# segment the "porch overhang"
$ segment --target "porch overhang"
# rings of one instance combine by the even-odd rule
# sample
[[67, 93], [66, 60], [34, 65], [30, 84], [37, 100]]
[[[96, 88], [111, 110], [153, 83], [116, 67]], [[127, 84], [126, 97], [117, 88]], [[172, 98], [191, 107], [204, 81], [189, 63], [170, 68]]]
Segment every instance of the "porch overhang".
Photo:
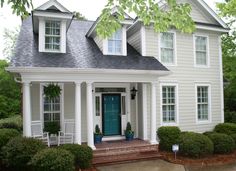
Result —
[[157, 81], [159, 77], [167, 76], [173, 73], [171, 71], [153, 70], [139, 70], [107, 69], [91, 69], [69, 68], [37, 67], [7, 67], [6, 70], [13, 73], [19, 73], [23, 82], [27, 81], [32, 82], [39, 82], [37, 81], [44, 82], [81, 82], [85, 81], [98, 82], [150, 82]]

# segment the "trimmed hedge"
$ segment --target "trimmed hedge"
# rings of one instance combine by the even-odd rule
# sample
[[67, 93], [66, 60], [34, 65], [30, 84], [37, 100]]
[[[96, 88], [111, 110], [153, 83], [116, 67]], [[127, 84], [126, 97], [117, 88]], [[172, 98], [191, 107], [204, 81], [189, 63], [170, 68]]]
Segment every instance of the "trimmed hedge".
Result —
[[219, 154], [225, 154], [230, 153], [234, 150], [235, 146], [235, 143], [233, 139], [228, 135], [220, 133], [211, 133], [213, 134], [209, 134], [208, 137], [210, 138], [214, 145], [214, 153]]
[[199, 158], [205, 156], [210, 155], [213, 153], [214, 147], [212, 142], [208, 137], [204, 135], [199, 133], [189, 132], [185, 132], [180, 135], [179, 142], [180, 153], [185, 156], [196, 158]]
[[74, 157], [69, 151], [61, 149], [52, 148], [48, 148], [41, 151], [40, 151], [35, 155], [34, 156], [29, 164], [35, 171], [74, 171]]
[[74, 156], [75, 158], [75, 163], [82, 169], [86, 169], [91, 167], [92, 163], [93, 153], [92, 149], [88, 146], [84, 145], [72, 144], [65, 144], [59, 147], [59, 148], [70, 151]]
[[158, 136], [160, 140], [159, 146], [161, 150], [168, 151], [172, 151], [172, 145], [176, 144], [177, 142], [178, 144], [178, 140], [181, 132], [179, 128], [178, 127], [164, 126], [162, 127], [160, 127], [157, 132]]
[[234, 140], [235, 144], [235, 149], [236, 147], [236, 134], [231, 134], [230, 137]]
[[1, 148], [7, 144], [10, 139], [19, 135], [21, 134], [16, 130], [14, 129], [0, 129], [0, 150], [1, 152]]
[[15, 129], [21, 132], [23, 129], [23, 123], [22, 119], [20, 115], [16, 115], [8, 118], [2, 119], [0, 119], [0, 129], [6, 128], [10, 128]]
[[40, 151], [46, 147], [44, 143], [41, 141], [36, 139], [23, 137], [14, 137], [16, 138], [12, 138], [2, 149], [2, 159], [3, 163], [8, 167], [15, 168], [18, 170], [24, 169], [22, 170], [27, 170], [27, 165], [28, 163], [35, 154]]
[[216, 126], [214, 130], [216, 132], [225, 134], [229, 135], [234, 134], [236, 134], [236, 124], [232, 123], [223, 123], [216, 125]]

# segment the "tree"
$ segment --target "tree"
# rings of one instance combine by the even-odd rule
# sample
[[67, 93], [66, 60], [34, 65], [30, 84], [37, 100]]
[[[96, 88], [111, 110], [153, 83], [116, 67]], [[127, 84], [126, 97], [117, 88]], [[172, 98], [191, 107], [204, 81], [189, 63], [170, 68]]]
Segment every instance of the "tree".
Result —
[[16, 43], [17, 38], [19, 34], [19, 29], [20, 31], [19, 27], [16, 28], [12, 30], [8, 29], [5, 29], [4, 32], [4, 36], [3, 34], [4, 40], [4, 44], [3, 53], [4, 57], [8, 60], [10, 60], [12, 55], [13, 55], [13, 53]]
[[21, 18], [25, 18], [26, 17], [29, 15], [28, 10], [30, 8], [34, 9], [33, 8], [32, 0], [1, 0], [1, 6], [2, 8], [5, 3], [6, 3], [10, 5], [14, 14], [18, 15], [16, 16], [21, 16]]
[[88, 20], [84, 17], [86, 16], [83, 16], [80, 12], [76, 12], [75, 10], [74, 15], [77, 20]]
[[220, 14], [224, 17], [226, 17], [229, 21], [230, 19], [230, 24], [234, 23], [236, 20], [235, 15], [236, 17], [236, 1], [234, 0], [224, 0], [227, 2], [223, 3], [218, 3], [217, 5], [220, 11]]
[[[112, 35], [115, 31], [121, 27], [120, 22], [124, 20], [125, 16], [125, 11], [136, 14], [137, 17], [142, 21], [143, 21], [144, 25], [148, 25], [153, 24], [155, 31], [159, 32], [168, 30], [170, 27], [174, 27], [179, 30], [190, 33], [194, 31], [195, 27], [194, 23], [190, 16], [191, 8], [190, 4], [179, 4], [174, 0], [161, 0], [161, 2], [169, 6], [163, 9], [159, 6], [160, 3], [155, 0], [108, 0], [107, 4], [103, 10], [98, 23], [96, 30], [99, 36], [104, 37], [108, 37]], [[1, 7], [6, 2], [12, 6], [13, 12], [20, 16], [24, 17], [28, 15], [27, 9], [31, 7], [33, 8], [32, 0], [1, 0]], [[116, 16], [111, 15], [114, 7], [118, 9]]]
[[[155, 0], [108, 0], [108, 3], [103, 10], [98, 23], [96, 32], [102, 37], [107, 37], [111, 36], [113, 32], [114, 32], [121, 27], [120, 21], [125, 20], [125, 11], [132, 12], [142, 21], [143, 21], [144, 25], [148, 25], [153, 24], [155, 32], [162, 32], [167, 31], [170, 27], [174, 27], [179, 30], [190, 33], [194, 31], [195, 27], [194, 22], [191, 18], [190, 14], [191, 10], [191, 6], [188, 4], [179, 4], [174, 0], [164, 0], [160, 1], [166, 5], [165, 8], [160, 7], [160, 3]], [[111, 15], [113, 9], [116, 5], [117, 11], [116, 15]]]
[[8, 65], [8, 63], [4, 60], [0, 60], [0, 119], [3, 118], [9, 117], [9, 116], [17, 114], [20, 114], [21, 110], [21, 102], [20, 104], [21, 96], [21, 92], [20, 85], [14, 81], [14, 78], [12, 74], [8, 73], [5, 69]]

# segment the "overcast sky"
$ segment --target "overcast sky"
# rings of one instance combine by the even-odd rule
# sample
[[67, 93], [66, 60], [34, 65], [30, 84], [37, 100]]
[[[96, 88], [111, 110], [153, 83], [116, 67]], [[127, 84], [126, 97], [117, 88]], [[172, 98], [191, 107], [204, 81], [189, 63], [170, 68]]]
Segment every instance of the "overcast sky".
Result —
[[[96, 20], [96, 19], [100, 14], [102, 10], [106, 4], [107, 0], [57, 0], [64, 6], [71, 11], [78, 11], [84, 15], [87, 19], [92, 20]], [[2, 8], [0, 8], [0, 55], [0, 59], [4, 58], [3, 57], [2, 52], [4, 45], [3, 35], [4, 31], [5, 28], [12, 29], [13, 29], [21, 24], [21, 21], [19, 17], [16, 17], [14, 14], [13, 15], [9, 6], [6, 5]], [[216, 2], [222, 2], [225, 0], [205, 0], [211, 8], [216, 9], [215, 6]], [[48, 0], [33, 0], [33, 4], [35, 8], [46, 2]]]

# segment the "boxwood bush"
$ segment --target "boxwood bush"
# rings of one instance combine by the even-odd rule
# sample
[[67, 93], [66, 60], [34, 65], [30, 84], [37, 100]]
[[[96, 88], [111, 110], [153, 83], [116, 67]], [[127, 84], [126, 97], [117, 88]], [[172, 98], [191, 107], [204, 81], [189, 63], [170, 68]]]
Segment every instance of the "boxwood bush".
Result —
[[214, 130], [216, 132], [225, 134], [229, 135], [234, 134], [236, 134], [236, 124], [232, 123], [223, 123], [216, 125], [216, 126]]
[[69, 151], [61, 149], [55, 148], [48, 148], [41, 151], [40, 151], [36, 154], [34, 156], [30, 162], [29, 165], [36, 171], [74, 171], [74, 157]]
[[176, 144], [177, 143], [181, 132], [179, 128], [178, 127], [164, 126], [162, 127], [160, 127], [157, 132], [158, 136], [160, 140], [159, 146], [161, 150], [170, 151], [172, 151], [172, 145]]
[[235, 143], [233, 139], [228, 135], [220, 133], [211, 133], [213, 134], [209, 134], [208, 137], [210, 138], [214, 145], [214, 153], [219, 154], [231, 153], [234, 149], [235, 147]]
[[21, 134], [16, 130], [14, 129], [0, 129], [0, 152], [1, 150], [1, 149], [3, 146], [7, 144], [10, 139], [19, 135]]
[[230, 137], [234, 140], [235, 144], [235, 149], [236, 147], [236, 134], [231, 134]]
[[46, 147], [44, 143], [42, 141], [31, 138], [21, 137], [16, 137], [9, 140], [9, 142], [5, 145], [7, 146], [2, 147], [2, 160], [4, 164], [8, 167], [15, 168], [17, 168], [17, 170], [27, 170], [27, 164], [35, 154], [39, 151], [40, 151]]
[[190, 132], [184, 132], [186, 133], [181, 133], [179, 140], [180, 152], [182, 155], [190, 157], [197, 158], [203, 157], [209, 155], [213, 153], [213, 144], [211, 140], [206, 136], [202, 134], [198, 133]]
[[81, 169], [85, 169], [90, 168], [92, 163], [93, 153], [92, 149], [88, 146], [84, 145], [72, 144], [66, 144], [61, 146], [58, 148], [64, 149], [69, 151], [73, 154], [75, 158], [75, 162]]
[[2, 119], [0, 119], [0, 129], [6, 128], [10, 128], [15, 129], [21, 132], [23, 129], [23, 123], [22, 119], [20, 115], [16, 115], [8, 118]]

